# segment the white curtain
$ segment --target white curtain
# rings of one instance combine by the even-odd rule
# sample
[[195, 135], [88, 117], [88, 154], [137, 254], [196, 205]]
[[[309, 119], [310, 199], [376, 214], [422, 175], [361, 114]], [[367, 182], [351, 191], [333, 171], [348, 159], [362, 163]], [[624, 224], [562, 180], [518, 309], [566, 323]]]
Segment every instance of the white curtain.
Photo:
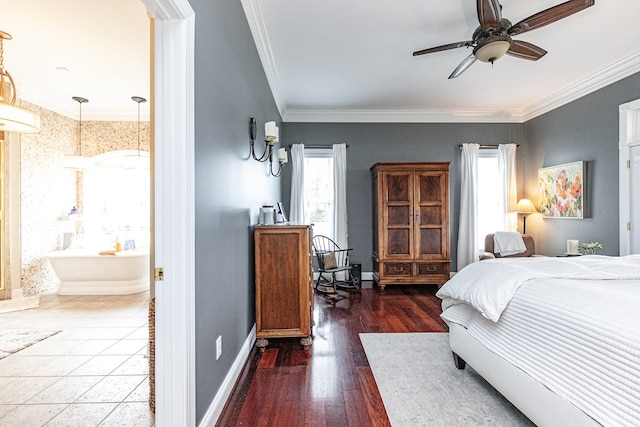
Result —
[[516, 144], [500, 144], [498, 150], [498, 161], [500, 172], [504, 185], [503, 203], [504, 211], [504, 222], [506, 231], [517, 231], [518, 220], [517, 213], [510, 212], [515, 208], [517, 201], [516, 161]]
[[348, 248], [347, 215], [346, 177], [347, 168], [346, 149], [346, 144], [333, 144], [333, 159], [334, 181], [334, 198], [333, 221], [333, 237], [340, 248]]
[[305, 220], [304, 205], [304, 144], [293, 144], [291, 148], [292, 168], [291, 185], [290, 210], [289, 221], [293, 223], [304, 224]]
[[463, 268], [479, 259], [479, 247], [477, 235], [477, 228], [478, 206], [477, 202], [478, 194], [478, 162], [479, 144], [472, 143], [462, 144], [461, 175], [460, 208], [457, 253], [457, 270], [459, 271]]

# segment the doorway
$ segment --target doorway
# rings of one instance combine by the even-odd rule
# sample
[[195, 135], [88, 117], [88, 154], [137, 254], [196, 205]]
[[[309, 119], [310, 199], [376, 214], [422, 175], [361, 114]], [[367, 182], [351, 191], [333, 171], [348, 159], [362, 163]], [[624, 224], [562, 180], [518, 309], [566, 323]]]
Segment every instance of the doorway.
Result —
[[640, 120], [640, 99], [619, 106], [619, 115], [620, 130], [619, 147], [619, 223], [620, 255], [640, 254]]

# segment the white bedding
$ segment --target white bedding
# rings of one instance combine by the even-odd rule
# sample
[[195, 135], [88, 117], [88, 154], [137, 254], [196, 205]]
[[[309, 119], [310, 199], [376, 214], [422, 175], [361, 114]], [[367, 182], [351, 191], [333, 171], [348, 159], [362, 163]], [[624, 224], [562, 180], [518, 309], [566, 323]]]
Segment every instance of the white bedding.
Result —
[[[443, 319], [448, 323], [459, 323], [490, 350], [519, 368], [557, 394], [570, 402], [601, 424], [607, 426], [636, 426], [640, 419], [640, 281], [632, 276], [640, 277], [640, 256], [618, 258], [590, 256], [578, 259], [549, 258], [550, 263], [519, 259], [511, 259], [498, 263], [488, 260], [476, 264], [493, 263], [493, 270], [502, 270], [487, 278], [486, 284], [475, 274], [466, 279], [476, 285], [464, 286], [461, 294], [450, 291], [460, 286], [445, 284], [439, 293], [443, 300]], [[486, 311], [495, 309], [496, 302], [488, 296], [490, 287], [497, 290], [498, 298], [505, 307], [497, 311], [499, 321], [494, 321], [465, 302], [464, 298], [471, 300], [473, 305], [484, 299], [479, 305]], [[532, 265], [552, 268], [534, 275], [530, 271]], [[481, 298], [474, 295], [473, 286], [478, 286], [485, 295]], [[519, 269], [527, 272], [517, 281], [512, 277]], [[621, 274], [622, 280], [616, 280], [613, 272], [606, 264], [614, 266], [613, 271]], [[561, 268], [570, 268], [573, 274], [563, 273]], [[605, 277], [596, 278], [595, 273]]]
[[558, 278], [578, 280], [640, 280], [640, 255], [633, 255], [622, 257], [614, 257], [591, 255], [587, 256], [560, 258], [532, 257], [513, 259], [500, 258], [485, 260], [468, 265], [442, 286], [436, 295], [443, 300], [443, 309], [457, 302], [462, 302], [472, 305], [487, 318], [495, 322], [499, 320], [501, 314], [519, 287], [528, 281], [543, 278]]

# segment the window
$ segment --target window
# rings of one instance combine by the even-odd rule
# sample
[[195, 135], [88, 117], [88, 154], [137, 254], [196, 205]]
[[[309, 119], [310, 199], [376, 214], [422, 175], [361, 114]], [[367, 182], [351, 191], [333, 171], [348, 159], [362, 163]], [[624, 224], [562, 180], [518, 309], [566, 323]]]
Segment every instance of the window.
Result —
[[477, 230], [478, 234], [478, 243], [481, 250], [484, 250], [484, 240], [486, 235], [501, 230], [505, 230], [503, 201], [504, 187], [504, 183], [500, 171], [498, 160], [498, 149], [483, 149], [479, 151], [478, 166], [478, 226]]
[[[106, 153], [95, 157], [96, 167], [84, 172], [83, 179], [83, 228], [84, 244], [103, 249], [113, 247], [116, 241], [123, 243], [127, 240], [134, 240], [136, 247], [148, 246], [150, 238], [150, 181], [151, 175], [149, 169], [130, 169], [124, 167], [126, 156], [139, 153], [127, 150]], [[148, 153], [140, 153], [148, 158]]]
[[304, 172], [305, 176], [304, 181], [304, 202], [305, 222], [309, 224], [314, 224], [314, 234], [319, 235], [324, 235], [333, 238], [333, 214], [334, 186], [333, 179], [334, 175], [333, 170], [333, 153], [332, 149], [305, 149], [304, 154]]

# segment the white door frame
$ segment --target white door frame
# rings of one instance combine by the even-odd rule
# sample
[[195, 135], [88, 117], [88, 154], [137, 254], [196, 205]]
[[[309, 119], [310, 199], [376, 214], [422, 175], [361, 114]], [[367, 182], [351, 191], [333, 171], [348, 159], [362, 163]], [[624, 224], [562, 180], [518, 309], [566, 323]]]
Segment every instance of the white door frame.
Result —
[[631, 234], [630, 227], [640, 227], [640, 224], [631, 224], [631, 205], [630, 201], [632, 197], [630, 182], [630, 147], [640, 144], [640, 99], [620, 105], [619, 108], [619, 169], [619, 227], [620, 255], [628, 255], [631, 251]]
[[194, 158], [194, 82], [195, 16], [188, 0], [141, 0], [154, 20], [152, 67], [153, 79], [152, 109], [154, 140], [154, 211], [155, 267], [164, 268], [164, 281], [155, 281], [156, 317], [155, 322], [156, 426], [195, 426], [195, 295]]

